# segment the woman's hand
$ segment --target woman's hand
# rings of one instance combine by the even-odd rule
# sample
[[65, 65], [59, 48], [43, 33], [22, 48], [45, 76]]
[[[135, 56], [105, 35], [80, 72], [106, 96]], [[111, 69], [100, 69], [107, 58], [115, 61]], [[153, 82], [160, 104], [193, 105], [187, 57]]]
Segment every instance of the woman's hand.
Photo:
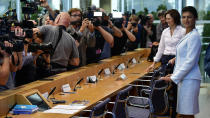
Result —
[[146, 70], [146, 72], [149, 72], [154, 70], [155, 66], [155, 62], [153, 62], [153, 64], [149, 66]]
[[168, 75], [164, 77], [159, 78], [161, 79], [159, 80], [165, 80], [167, 82], [171, 82], [172, 81], [170, 76], [172, 75]]
[[169, 63], [173, 65], [175, 64], [175, 59], [177, 58], [172, 58], [174, 59], [169, 60]]

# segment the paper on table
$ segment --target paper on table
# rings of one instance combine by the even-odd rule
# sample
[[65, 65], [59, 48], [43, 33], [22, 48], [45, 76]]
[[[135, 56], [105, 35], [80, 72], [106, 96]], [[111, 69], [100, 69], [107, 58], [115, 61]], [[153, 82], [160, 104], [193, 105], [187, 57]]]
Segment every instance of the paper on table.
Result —
[[64, 109], [75, 110], [79, 110], [85, 108], [87, 106], [82, 105], [84, 106], [78, 105], [80, 106], [74, 105], [58, 105], [52, 108], [55, 109]]
[[76, 110], [62, 109], [50, 109], [43, 112], [44, 113], [52, 113], [65, 114], [74, 114], [74, 113], [79, 111], [80, 110]]

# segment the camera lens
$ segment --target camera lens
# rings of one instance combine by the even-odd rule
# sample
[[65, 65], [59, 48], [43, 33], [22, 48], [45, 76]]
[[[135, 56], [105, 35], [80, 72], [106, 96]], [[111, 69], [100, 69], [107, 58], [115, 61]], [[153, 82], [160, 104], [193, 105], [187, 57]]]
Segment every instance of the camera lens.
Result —
[[137, 23], [131, 23], [133, 27], [136, 27], [137, 25]]

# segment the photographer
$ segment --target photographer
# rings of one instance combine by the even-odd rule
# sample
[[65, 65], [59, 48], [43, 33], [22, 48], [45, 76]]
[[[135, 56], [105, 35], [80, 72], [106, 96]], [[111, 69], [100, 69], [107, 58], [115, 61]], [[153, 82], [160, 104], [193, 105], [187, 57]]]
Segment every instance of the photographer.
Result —
[[[1, 86], [5, 86], [8, 80], [10, 72], [10, 56], [4, 49], [3, 51], [0, 47], [0, 52], [1, 56], [2, 56], [0, 60], [3, 62], [1, 62], [0, 71], [0, 86]], [[5, 47], [12, 47], [12, 44], [11, 44], [7, 42], [5, 42]], [[0, 91], [1, 91], [1, 87], [0, 87]]]
[[[109, 21], [108, 23], [108, 19], [105, 19], [106, 14], [102, 12], [103, 16], [101, 16], [94, 18], [93, 24], [94, 26], [96, 41], [95, 47], [93, 48], [88, 48], [87, 51], [87, 63], [95, 63], [102, 59], [103, 59], [107, 58], [111, 56], [111, 48], [109, 47], [113, 47], [114, 43], [114, 39], [112, 35], [113, 31], [113, 30], [108, 27]], [[101, 11], [103, 11], [102, 8]]]
[[158, 17], [160, 21], [160, 22], [156, 27], [157, 35], [156, 33], [157, 42], [160, 42], [161, 36], [164, 29], [168, 28], [168, 25], [166, 21], [165, 15], [166, 11], [162, 10], [161, 9], [158, 13]]
[[51, 20], [49, 15], [47, 15], [44, 22], [44, 25], [54, 25], [54, 24], [53, 20]]
[[[46, 72], [38, 72], [36, 73], [41, 74], [40, 77], [45, 77], [59, 73], [67, 70], [67, 66], [70, 65], [78, 66], [79, 64], [79, 55], [78, 50], [76, 46], [75, 41], [71, 35], [66, 32], [66, 27], [67, 29], [70, 23], [70, 17], [68, 13], [62, 12], [56, 17], [54, 24], [55, 24], [55, 26], [51, 26], [49, 25], [43, 26], [36, 28], [33, 29], [34, 34], [39, 33], [37, 34], [41, 33], [43, 36], [43, 43], [47, 43], [52, 42], [53, 48], [52, 52], [50, 54], [50, 66], [51, 64], [50, 70], [46, 70]], [[40, 71], [39, 69], [36, 70]]]
[[119, 37], [114, 36], [114, 44], [115, 44], [113, 48], [112, 46], [111, 53], [112, 51], [112, 56], [119, 55], [127, 50], [125, 46], [126, 46], [127, 39], [129, 39], [129, 41], [134, 42], [136, 39], [136, 37], [125, 27], [126, 21], [125, 15], [123, 18], [117, 19], [114, 20], [114, 25], [118, 28], [119, 28], [122, 33], [122, 35], [123, 36]]
[[126, 45], [127, 46], [127, 50], [129, 51], [133, 51], [134, 49], [138, 48], [139, 42], [140, 44], [141, 38], [140, 40], [141, 36], [142, 27], [139, 23], [138, 25], [139, 19], [136, 15], [131, 15], [131, 18], [130, 16], [129, 21], [127, 26], [127, 30], [133, 32], [131, 33], [135, 36], [136, 40], [134, 41], [129, 40]]
[[4, 51], [1, 46], [0, 49], [1, 59], [0, 74], [0, 91], [3, 91], [9, 89], [13, 89], [15, 86], [15, 72], [20, 69], [21, 69], [22, 61], [22, 52], [12, 52], [12, 54], [9, 54], [7, 50], [11, 50], [9, 49], [13, 48], [13, 44], [9, 43], [8, 41], [4, 41]]
[[58, 13], [51, 8], [48, 3], [47, 0], [40, 0], [41, 4], [42, 7], [46, 8], [49, 13], [49, 19], [54, 21], [57, 16], [59, 13]]
[[94, 28], [92, 23], [86, 18], [82, 19], [82, 11], [80, 9], [76, 8], [71, 8], [73, 9], [70, 9], [68, 13], [69, 13], [70, 17], [70, 25], [67, 29], [67, 32], [71, 34], [73, 36], [78, 47], [79, 54], [80, 58], [80, 66], [82, 66], [86, 65], [86, 48], [89, 47], [94, 47], [95, 45], [95, 41]]
[[146, 48], [150, 47], [151, 49], [152, 45], [157, 45], [157, 44], [153, 42], [156, 42], [156, 27], [153, 23], [154, 19], [152, 14], [148, 14], [147, 17], [146, 24], [142, 27], [144, 28], [142, 29], [146, 31], [146, 35], [147, 36], [143, 37], [145, 41], [144, 43], [143, 41], [144, 46], [141, 48], [148, 47]]
[[155, 61], [153, 59], [155, 56], [158, 50], [159, 43], [161, 38], [162, 33], [164, 29], [168, 28], [168, 25], [166, 21], [165, 14], [166, 11], [162, 11], [162, 10], [158, 12], [158, 17], [160, 21], [160, 22], [156, 27], [156, 32], [157, 30], [156, 36], [157, 40], [153, 42], [150, 55], [149, 55], [147, 60], [151, 62]]

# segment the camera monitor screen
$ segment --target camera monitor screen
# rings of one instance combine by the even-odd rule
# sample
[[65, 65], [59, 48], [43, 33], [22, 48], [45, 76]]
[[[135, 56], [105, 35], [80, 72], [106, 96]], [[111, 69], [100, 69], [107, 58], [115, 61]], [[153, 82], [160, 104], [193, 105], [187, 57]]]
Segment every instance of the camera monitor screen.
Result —
[[35, 93], [26, 97], [31, 103], [33, 105], [37, 105], [39, 107], [39, 111], [43, 111], [49, 109], [50, 109], [50, 108], [46, 102], [42, 99], [38, 93]]
[[98, 17], [102, 16], [102, 12], [94, 12], [94, 16], [97, 17]]
[[122, 13], [120, 12], [114, 12], [112, 13], [113, 17], [114, 18], [122, 18]]

